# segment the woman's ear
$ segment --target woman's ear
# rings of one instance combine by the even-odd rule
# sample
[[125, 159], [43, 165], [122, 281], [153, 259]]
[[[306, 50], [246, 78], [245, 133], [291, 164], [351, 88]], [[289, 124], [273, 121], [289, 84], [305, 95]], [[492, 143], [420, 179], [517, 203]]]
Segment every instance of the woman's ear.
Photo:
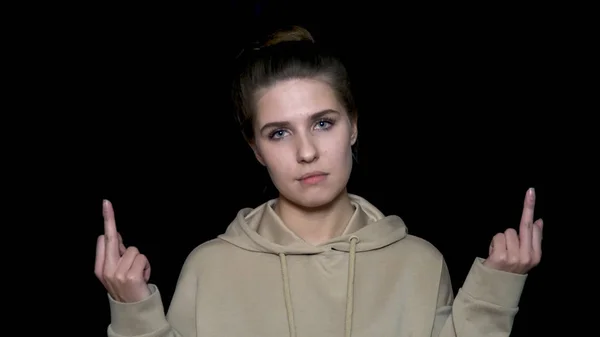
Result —
[[351, 138], [350, 137], [351, 142], [351, 146], [355, 144], [357, 140], [358, 131], [357, 126], [357, 120], [355, 117], [351, 122], [352, 129]]

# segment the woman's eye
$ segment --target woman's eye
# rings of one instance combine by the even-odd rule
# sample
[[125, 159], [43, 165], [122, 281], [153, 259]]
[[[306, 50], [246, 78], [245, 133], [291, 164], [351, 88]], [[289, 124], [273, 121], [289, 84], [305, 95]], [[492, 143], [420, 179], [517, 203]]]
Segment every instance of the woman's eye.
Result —
[[331, 127], [334, 124], [330, 121], [324, 120], [320, 120], [322, 121], [317, 122], [317, 128], [323, 129], [327, 129]]
[[272, 132], [270, 136], [270, 138], [275, 139], [281, 138], [285, 136], [285, 131], [283, 130], [275, 130], [277, 131]]
[[[315, 128], [321, 130], [326, 130], [330, 129], [333, 125], [333, 121], [325, 120], [321, 120], [316, 123]], [[276, 130], [272, 132], [269, 134], [269, 138], [272, 139], [277, 140], [286, 137], [288, 131], [281, 129], [280, 130]]]

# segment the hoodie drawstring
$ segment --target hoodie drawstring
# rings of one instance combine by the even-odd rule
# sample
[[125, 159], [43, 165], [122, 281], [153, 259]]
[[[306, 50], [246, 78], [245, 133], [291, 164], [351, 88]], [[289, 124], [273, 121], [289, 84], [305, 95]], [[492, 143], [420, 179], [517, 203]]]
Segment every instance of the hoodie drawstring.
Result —
[[[350, 244], [348, 268], [347, 289], [346, 304], [345, 327], [345, 337], [351, 337], [352, 333], [352, 329], [354, 290], [355, 269], [356, 259], [356, 246], [359, 241], [358, 236], [351, 236], [349, 239]], [[296, 330], [292, 303], [288, 269], [287, 266], [287, 262], [285, 253], [279, 253], [284, 289], [284, 296], [288, 322], [290, 337], [296, 337]]]
[[356, 236], [351, 236], [349, 240], [350, 244], [349, 262], [348, 269], [347, 292], [346, 306], [345, 331], [345, 337], [351, 337], [352, 331], [352, 326], [353, 310], [354, 306], [353, 302], [354, 296], [355, 265], [356, 257], [356, 246], [360, 239]]
[[291, 301], [291, 294], [289, 280], [287, 265], [286, 255], [283, 253], [279, 253], [283, 280], [285, 304], [286, 308], [288, 321], [290, 337], [296, 337], [295, 322], [294, 320], [293, 309]]

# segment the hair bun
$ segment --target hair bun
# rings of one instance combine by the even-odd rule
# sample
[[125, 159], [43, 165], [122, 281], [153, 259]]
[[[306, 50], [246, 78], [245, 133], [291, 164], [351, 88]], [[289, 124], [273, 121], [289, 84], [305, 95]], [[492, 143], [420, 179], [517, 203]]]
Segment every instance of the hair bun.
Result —
[[302, 27], [293, 25], [293, 26], [284, 27], [277, 30], [267, 35], [266, 39], [261, 43], [261, 47], [267, 47], [286, 42], [301, 42], [301, 41], [314, 43], [315, 41], [311, 33], [306, 29]]

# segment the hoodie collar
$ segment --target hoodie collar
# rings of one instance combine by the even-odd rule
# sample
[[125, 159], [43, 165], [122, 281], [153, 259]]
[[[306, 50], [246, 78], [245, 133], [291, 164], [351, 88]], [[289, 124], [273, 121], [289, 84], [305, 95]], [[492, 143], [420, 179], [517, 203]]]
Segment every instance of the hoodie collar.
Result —
[[[264, 207], [260, 220], [252, 224], [257, 227], [253, 229], [261, 236], [273, 243], [284, 246], [288, 246], [300, 241], [305, 241], [288, 228], [283, 221], [274, 210], [276, 198], [267, 202]], [[368, 218], [365, 212], [360, 209], [360, 205], [351, 199], [351, 201], [354, 211], [350, 219], [341, 236], [345, 236], [353, 233], [368, 225], [371, 222]], [[329, 244], [333, 241], [337, 241], [336, 237], [318, 246], [325, 246]]]
[[254, 209], [246, 208], [239, 211], [237, 216], [227, 229], [219, 238], [240, 248], [252, 251], [280, 254], [316, 254], [333, 249], [341, 251], [350, 251], [350, 237], [356, 237], [360, 240], [356, 248], [356, 252], [378, 249], [403, 239], [407, 234], [407, 230], [403, 221], [396, 215], [385, 216], [376, 208], [363, 198], [355, 195], [349, 194], [353, 206], [355, 210], [343, 234], [317, 246], [311, 245], [289, 230], [272, 208], [277, 199], [271, 200]]

